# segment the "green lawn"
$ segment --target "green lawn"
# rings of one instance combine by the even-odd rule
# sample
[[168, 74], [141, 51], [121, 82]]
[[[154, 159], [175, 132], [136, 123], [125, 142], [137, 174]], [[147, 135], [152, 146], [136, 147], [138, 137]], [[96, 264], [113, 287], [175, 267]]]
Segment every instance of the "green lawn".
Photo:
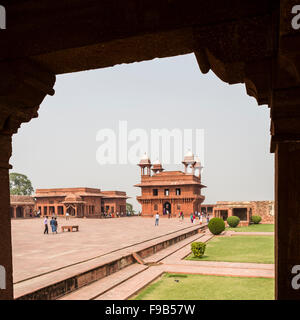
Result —
[[218, 261], [256, 263], [263, 263], [270, 264], [274, 263], [274, 236], [232, 236], [230, 237], [216, 237], [211, 240], [207, 242], [204, 256], [201, 258], [195, 258], [192, 253], [185, 259], [189, 260], [210, 261]]
[[232, 228], [229, 227], [225, 229], [227, 230], [239, 232], [274, 232], [274, 224], [252, 224], [248, 226], [247, 226]]
[[144, 289], [134, 297], [131, 299], [138, 300], [274, 300], [274, 279], [262, 278], [231, 277], [198, 275], [168, 274], [164, 274], [162, 278], [158, 280]]

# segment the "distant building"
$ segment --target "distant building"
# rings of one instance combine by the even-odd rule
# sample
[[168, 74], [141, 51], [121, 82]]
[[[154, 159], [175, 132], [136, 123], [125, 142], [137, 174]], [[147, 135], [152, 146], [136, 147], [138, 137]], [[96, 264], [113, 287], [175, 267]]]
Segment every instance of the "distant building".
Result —
[[35, 208], [35, 201], [33, 197], [32, 196], [16, 195], [11, 195], [10, 198], [10, 212], [11, 218], [23, 218], [33, 216]]
[[99, 189], [91, 188], [87, 188], [71, 188], [49, 189], [37, 189], [35, 194], [36, 204], [36, 209], [44, 216], [54, 214], [58, 216], [65, 216], [68, 211], [70, 216], [79, 217], [94, 217], [99, 216], [103, 213], [110, 213], [114, 214], [122, 212], [125, 216], [126, 210], [126, 201], [127, 197], [126, 192], [118, 191], [102, 191]]
[[219, 217], [226, 221], [229, 216], [236, 216], [240, 218], [240, 225], [248, 225], [251, 221], [251, 217], [254, 215], [258, 215], [262, 217], [261, 223], [274, 223], [274, 201], [217, 201], [217, 204], [203, 204], [201, 210], [204, 213], [209, 213], [213, 217]]
[[184, 172], [180, 171], [165, 171], [158, 160], [152, 164], [149, 158], [145, 154], [142, 158], [138, 165], [141, 169], [141, 183], [134, 185], [141, 188], [141, 196], [136, 197], [138, 201], [142, 206], [142, 216], [152, 216], [158, 213], [167, 216], [169, 212], [173, 216], [177, 215], [182, 212], [187, 216], [196, 211], [200, 212], [201, 204], [205, 198], [201, 193], [201, 189], [205, 187], [205, 186], [201, 184], [201, 166], [199, 158], [196, 157], [189, 151], [184, 158], [183, 164], [185, 169]]

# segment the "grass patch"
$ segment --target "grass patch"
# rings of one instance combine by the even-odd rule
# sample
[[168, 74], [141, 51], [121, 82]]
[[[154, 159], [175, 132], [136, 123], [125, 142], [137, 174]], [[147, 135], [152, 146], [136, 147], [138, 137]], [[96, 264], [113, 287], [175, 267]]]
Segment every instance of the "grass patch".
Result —
[[226, 230], [240, 232], [274, 232], [274, 224], [252, 224], [248, 226], [244, 226], [233, 228], [230, 227], [226, 228]]
[[186, 277], [182, 277], [182, 275], [170, 274], [164, 274], [162, 278], [151, 284], [130, 300], [274, 300], [274, 279], [262, 278], [228, 277], [220, 276], [192, 275], [186, 275]]
[[216, 237], [209, 241], [207, 243], [205, 254], [200, 258], [195, 257], [191, 253], [185, 260], [206, 261], [215, 261], [236, 262], [255, 263], [259, 263], [274, 264], [274, 236], [232, 236], [230, 237]]

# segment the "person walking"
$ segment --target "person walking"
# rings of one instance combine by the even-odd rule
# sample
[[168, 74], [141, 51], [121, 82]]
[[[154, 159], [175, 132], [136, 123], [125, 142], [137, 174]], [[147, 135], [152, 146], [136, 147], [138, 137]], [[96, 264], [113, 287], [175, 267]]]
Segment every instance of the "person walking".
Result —
[[48, 216], [46, 216], [44, 220], [44, 234], [48, 234]]
[[203, 220], [203, 216], [201, 212], [200, 217], [200, 224], [202, 224]]
[[159, 224], [159, 215], [160, 214], [156, 213], [155, 218], [155, 226], [158, 226]]
[[55, 222], [54, 217], [52, 217], [52, 219], [50, 221], [50, 225], [52, 230], [52, 234], [54, 234], [55, 230], [55, 227], [54, 220]]
[[168, 215], [168, 218], [171, 218], [171, 213], [168, 209], [167, 211]]
[[184, 215], [183, 211], [181, 211], [181, 216], [183, 222], [184, 219]]
[[207, 223], [209, 223], [210, 219], [209, 214], [208, 212], [206, 217]]
[[191, 218], [191, 223], [193, 223], [193, 213], [191, 213], [190, 220]]
[[54, 225], [56, 234], [57, 234], [58, 224], [56, 216], [54, 220]]
[[69, 214], [67, 210], [66, 215], [66, 220], [69, 220]]

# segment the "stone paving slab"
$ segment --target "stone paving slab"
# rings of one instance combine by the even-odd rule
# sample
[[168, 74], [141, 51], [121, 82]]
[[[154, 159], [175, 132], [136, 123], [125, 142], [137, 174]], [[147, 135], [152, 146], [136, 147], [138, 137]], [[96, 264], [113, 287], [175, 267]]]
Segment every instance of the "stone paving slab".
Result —
[[[45, 274], [19, 282], [14, 285], [14, 297], [18, 298], [24, 295], [54, 284], [87, 271], [116, 260], [149, 247], [166, 240], [171, 239], [177, 236], [196, 229], [200, 227], [199, 225], [180, 225], [185, 227], [178, 231], [174, 231], [166, 235], [162, 235], [155, 238], [151, 240], [147, 240], [141, 243], [131, 246], [128, 248], [121, 249], [111, 253], [107, 253], [103, 256], [82, 262], [77, 262], [72, 265], [62, 267], [57, 270], [51, 271]], [[118, 218], [121, 220], [126, 218]]]
[[102, 294], [103, 294], [109, 290], [113, 289], [116, 285], [120, 285], [120, 284], [141, 272], [148, 268], [148, 266], [139, 264], [136, 263], [125, 268], [117, 272], [102, 279], [84, 287], [69, 294], [57, 300], [91, 300]]
[[223, 266], [217, 267], [208, 266], [185, 264], [177, 264], [171, 265], [167, 264], [169, 265], [165, 265], [165, 271], [169, 273], [197, 274], [208, 275], [228, 276], [243, 277], [257, 277], [270, 278], [274, 278], [274, 270], [263, 269], [259, 268], [260, 269], [250, 268], [239, 268], [221, 267]]
[[196, 225], [192, 225], [188, 219], [182, 221], [176, 218], [168, 219], [161, 218], [158, 228], [154, 224], [154, 218], [132, 217], [123, 217], [125, 218], [103, 219], [81, 219], [75, 218], [68, 221], [62, 218], [58, 218], [58, 230], [60, 231], [62, 225], [73, 224], [79, 225], [79, 232], [66, 232], [52, 235], [50, 230], [48, 235], [43, 234], [43, 218], [25, 219], [12, 219], [13, 275], [14, 283], [58, 269], [73, 264], [88, 260], [101, 255], [146, 241], [153, 238], [163, 236], [171, 232], [175, 232], [183, 229], [196, 227]]
[[223, 236], [233, 236], [237, 235], [254, 236], [274, 236], [275, 233], [273, 232], [243, 232], [229, 231], [225, 231], [225, 232], [220, 235]]

